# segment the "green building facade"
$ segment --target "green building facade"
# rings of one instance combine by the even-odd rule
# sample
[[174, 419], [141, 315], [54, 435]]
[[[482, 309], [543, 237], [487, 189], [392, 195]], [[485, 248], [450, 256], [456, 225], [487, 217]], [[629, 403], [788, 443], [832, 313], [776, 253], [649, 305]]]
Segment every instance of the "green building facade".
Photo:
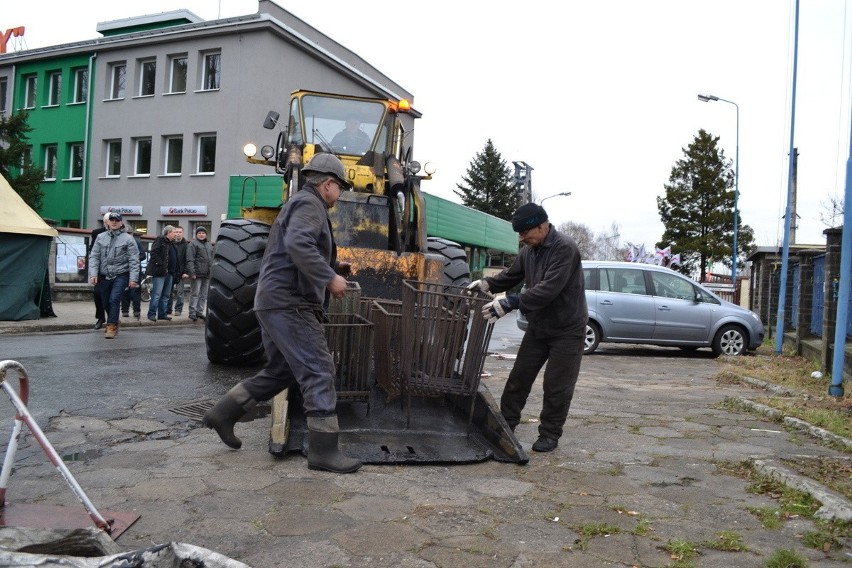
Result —
[[29, 126], [30, 162], [45, 170], [45, 177], [40, 186], [43, 196], [43, 203], [40, 213], [44, 218], [56, 221], [59, 226], [81, 227], [85, 204], [87, 169], [86, 163], [87, 149], [86, 139], [90, 114], [90, 89], [89, 56], [77, 55], [22, 63], [16, 67], [13, 108], [27, 112]]

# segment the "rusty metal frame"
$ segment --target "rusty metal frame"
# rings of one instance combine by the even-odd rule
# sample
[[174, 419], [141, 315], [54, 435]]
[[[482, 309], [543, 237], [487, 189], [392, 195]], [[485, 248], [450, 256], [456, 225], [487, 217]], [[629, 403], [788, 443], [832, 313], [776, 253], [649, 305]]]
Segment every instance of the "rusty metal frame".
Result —
[[424, 393], [459, 395], [471, 397], [469, 416], [472, 420], [474, 396], [478, 388], [493, 324], [479, 314], [490, 298], [480, 292], [472, 293], [463, 287], [407, 280], [403, 284], [401, 347], [401, 382], [403, 393], [407, 398], [409, 426], [411, 417], [411, 395]]

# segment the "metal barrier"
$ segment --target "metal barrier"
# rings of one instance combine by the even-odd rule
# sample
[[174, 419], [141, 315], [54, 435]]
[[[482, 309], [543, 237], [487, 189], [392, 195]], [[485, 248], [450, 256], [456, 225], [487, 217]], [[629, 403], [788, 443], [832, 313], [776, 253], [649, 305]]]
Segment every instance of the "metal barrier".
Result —
[[[51, 462], [58, 470], [87, 511], [90, 517], [97, 527], [108, 533], [112, 533], [112, 521], [107, 521], [97, 510], [76, 481], [58, 454], [47, 439], [43, 432], [27, 409], [26, 402], [28, 398], [28, 377], [26, 371], [22, 365], [16, 361], [6, 360], [0, 362], [0, 387], [6, 392], [17, 411], [10, 442], [7, 448], [0, 477], [0, 506], [6, 506], [5, 497], [9, 479], [12, 470], [21, 432], [21, 422], [25, 423]], [[20, 387], [20, 396], [5, 380], [8, 369], [18, 371]]]
[[472, 293], [463, 287], [412, 281], [403, 281], [402, 318], [405, 323], [402, 327], [401, 340], [401, 384], [404, 394], [408, 396], [409, 420], [412, 394], [452, 394], [472, 397], [470, 412], [472, 418], [473, 396], [478, 388], [493, 324], [480, 315], [482, 307], [491, 299], [480, 292]]
[[383, 300], [375, 299], [370, 302], [371, 311], [367, 317], [374, 323], [374, 359], [376, 379], [377, 384], [386, 392], [389, 398], [397, 397], [402, 391], [400, 380], [400, 341], [402, 325], [402, 302], [397, 300]]
[[372, 343], [373, 324], [357, 314], [328, 314], [328, 320], [324, 325], [328, 346], [335, 363], [335, 387], [338, 399], [361, 399], [368, 400], [370, 392], [369, 378], [370, 374], [370, 354]]

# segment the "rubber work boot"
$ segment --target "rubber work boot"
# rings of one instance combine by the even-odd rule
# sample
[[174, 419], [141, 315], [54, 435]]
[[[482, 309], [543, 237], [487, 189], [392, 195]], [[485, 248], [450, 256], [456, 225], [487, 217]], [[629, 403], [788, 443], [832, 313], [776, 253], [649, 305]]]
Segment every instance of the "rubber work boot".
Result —
[[234, 433], [235, 423], [257, 404], [242, 384], [238, 384], [231, 389], [217, 402], [215, 406], [206, 412], [202, 424], [207, 427], [215, 430], [223, 442], [228, 446], [234, 449], [239, 449], [243, 443]]
[[118, 326], [116, 324], [106, 323], [105, 339], [111, 339], [115, 337], [118, 331]]
[[345, 456], [338, 449], [339, 429], [337, 416], [321, 417], [312, 417], [308, 416], [307, 423], [309, 432], [308, 461], [308, 469], [329, 471], [335, 473], [349, 473], [357, 471], [363, 465], [359, 460]]

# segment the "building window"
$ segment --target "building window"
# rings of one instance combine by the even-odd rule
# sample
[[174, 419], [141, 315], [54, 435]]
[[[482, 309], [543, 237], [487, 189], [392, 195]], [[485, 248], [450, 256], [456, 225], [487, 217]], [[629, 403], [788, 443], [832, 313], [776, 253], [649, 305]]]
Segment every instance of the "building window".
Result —
[[8, 81], [6, 77], [0, 77], [0, 114], [3, 114], [7, 112], [8, 94]]
[[202, 90], [216, 90], [220, 88], [221, 70], [221, 53], [209, 53], [204, 55], [203, 63], [202, 82]]
[[170, 68], [170, 72], [169, 93], [182, 93], [186, 92], [187, 76], [187, 56], [176, 56], [171, 59]]
[[83, 68], [74, 70], [74, 94], [73, 103], [85, 103], [88, 99], [88, 93], [89, 71], [85, 68]]
[[198, 135], [198, 152], [197, 173], [215, 173], [216, 135]]
[[59, 106], [61, 98], [62, 75], [60, 71], [56, 71], [48, 73], [48, 86], [49, 90], [48, 95], [48, 106]]
[[121, 140], [112, 140], [107, 142], [106, 173], [106, 177], [118, 177], [121, 173], [121, 164], [122, 142]]
[[152, 142], [151, 138], [140, 138], [135, 140], [135, 158], [134, 175], [141, 176], [150, 175], [151, 171], [151, 156]]
[[165, 138], [165, 148], [166, 152], [165, 159], [165, 166], [164, 170], [166, 174], [180, 174], [182, 170], [183, 137], [179, 136], [174, 136]]
[[45, 180], [55, 180], [57, 172], [57, 145], [48, 145], [44, 147], [44, 153], [45, 159], [44, 164]]
[[126, 65], [123, 63], [118, 63], [111, 66], [110, 76], [111, 80], [110, 89], [110, 99], [121, 99], [125, 97], [126, 77]]
[[81, 143], [72, 143], [69, 148], [70, 167], [69, 176], [70, 179], [82, 179], [83, 175], [84, 153], [84, 145]]
[[22, 154], [21, 163], [21, 170], [32, 166], [32, 157], [33, 147], [30, 145], [25, 148]]
[[140, 71], [139, 80], [139, 96], [152, 96], [155, 92], [156, 68], [156, 60], [147, 60], [145, 61], [141, 61], [139, 67]]
[[35, 108], [36, 104], [37, 86], [37, 75], [29, 75], [24, 78], [24, 109], [30, 109]]

